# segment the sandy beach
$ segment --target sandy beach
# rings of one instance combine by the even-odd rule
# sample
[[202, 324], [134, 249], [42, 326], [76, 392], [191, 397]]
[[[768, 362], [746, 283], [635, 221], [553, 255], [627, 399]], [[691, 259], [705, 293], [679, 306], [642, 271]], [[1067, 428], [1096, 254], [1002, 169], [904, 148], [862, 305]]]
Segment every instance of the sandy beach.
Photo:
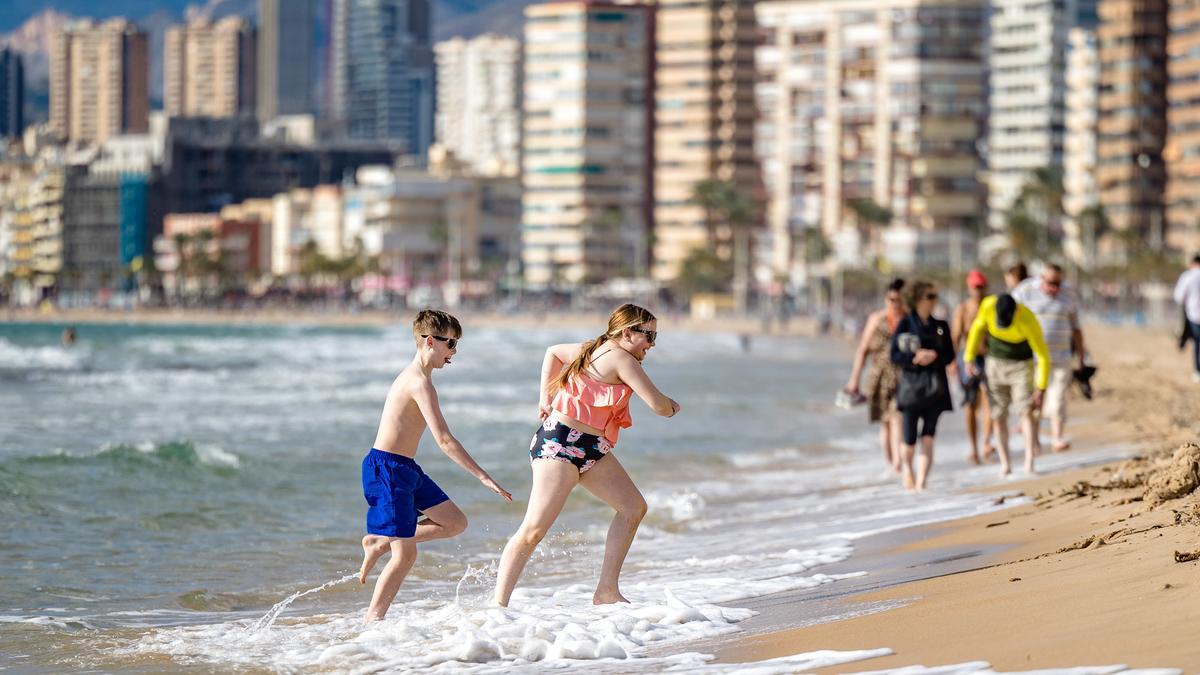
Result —
[[1157, 331], [1093, 326], [1085, 331], [1100, 368], [1093, 402], [1074, 395], [1069, 430], [1075, 441], [1070, 453], [1088, 454], [1124, 448], [1137, 452], [1133, 459], [997, 486], [997, 494], [1025, 494], [1033, 501], [995, 513], [921, 529], [915, 541], [888, 553], [926, 560], [946, 551], [993, 551], [952, 568], [935, 571], [927, 579], [895, 584], [836, 600], [828, 612], [862, 616], [797, 628], [755, 630], [754, 619], [743, 624], [747, 634], [711, 645], [719, 662], [746, 662], [821, 649], [848, 650], [888, 647], [894, 655], [817, 672], [853, 672], [917, 665], [934, 666], [982, 661], [1001, 671], [1122, 664], [1132, 667], [1166, 667], [1200, 671], [1200, 649], [1195, 638], [1200, 619], [1200, 489], [1200, 447], [1187, 445], [1200, 439], [1200, 385], [1191, 382], [1187, 354], [1175, 352], [1172, 335]]

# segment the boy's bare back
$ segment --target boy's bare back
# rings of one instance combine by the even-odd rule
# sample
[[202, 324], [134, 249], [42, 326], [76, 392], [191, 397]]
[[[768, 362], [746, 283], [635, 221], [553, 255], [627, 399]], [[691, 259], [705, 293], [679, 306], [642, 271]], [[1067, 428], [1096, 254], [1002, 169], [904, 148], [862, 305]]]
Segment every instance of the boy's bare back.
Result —
[[426, 420], [415, 398], [419, 391], [430, 391], [434, 388], [430, 377], [414, 363], [407, 366], [396, 378], [390, 387], [384, 406], [377, 434], [373, 447], [389, 452], [400, 454], [411, 458], [415, 457], [420, 439], [427, 427]]

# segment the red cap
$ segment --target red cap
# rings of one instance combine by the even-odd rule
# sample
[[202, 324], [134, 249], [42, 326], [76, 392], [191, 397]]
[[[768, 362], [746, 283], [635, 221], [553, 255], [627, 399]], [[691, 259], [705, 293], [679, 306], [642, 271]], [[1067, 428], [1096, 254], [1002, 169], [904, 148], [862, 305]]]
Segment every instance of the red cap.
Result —
[[977, 269], [973, 269], [967, 274], [966, 283], [969, 288], [985, 288], [988, 283], [986, 276]]

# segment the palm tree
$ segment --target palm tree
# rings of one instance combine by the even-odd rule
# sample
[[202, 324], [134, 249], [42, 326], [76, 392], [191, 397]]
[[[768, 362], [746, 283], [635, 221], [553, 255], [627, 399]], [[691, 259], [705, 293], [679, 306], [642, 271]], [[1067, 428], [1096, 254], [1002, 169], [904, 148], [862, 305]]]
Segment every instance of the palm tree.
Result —
[[714, 249], [717, 242], [717, 225], [721, 224], [732, 230], [734, 245], [732, 284], [739, 313], [744, 313], [748, 303], [750, 258], [749, 253], [749, 228], [754, 217], [754, 204], [738, 191], [737, 187], [730, 182], [713, 179], [707, 179], [695, 183], [691, 201], [704, 209], [710, 249]]
[[[1064, 188], [1062, 170], [1051, 167], [1043, 167], [1033, 171], [1021, 188], [1006, 216], [1014, 247], [1022, 257], [1032, 257], [1038, 253], [1047, 254], [1061, 247]], [[1020, 247], [1025, 247], [1027, 251], [1021, 252]]]

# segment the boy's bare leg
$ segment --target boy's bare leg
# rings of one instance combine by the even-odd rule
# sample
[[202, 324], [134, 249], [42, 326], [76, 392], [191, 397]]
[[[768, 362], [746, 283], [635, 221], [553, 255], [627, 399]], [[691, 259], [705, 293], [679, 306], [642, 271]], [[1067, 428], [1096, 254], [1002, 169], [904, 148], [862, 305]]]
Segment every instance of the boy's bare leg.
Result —
[[498, 571], [495, 601], [500, 606], [507, 607], [513, 589], [533, 551], [547, 533], [561, 511], [569, 494], [579, 482], [579, 471], [573, 464], [551, 459], [538, 459], [532, 462], [533, 482], [525, 516], [518, 530], [508, 541], [502, 553]]
[[389, 544], [393, 555], [377, 580], [371, 602], [365, 618], [366, 622], [383, 619], [385, 615], [407, 574], [411, 569], [417, 557], [417, 550], [415, 542], [410, 538], [403, 539], [393, 538]]
[[463, 532], [467, 526], [467, 517], [451, 500], [447, 500], [421, 512], [426, 517], [418, 522], [413, 538], [414, 544], [432, 540], [453, 537]]
[[367, 577], [381, 556], [389, 550], [390, 544], [395, 538], [379, 535], [368, 534], [362, 538], [362, 545], [364, 554], [362, 564], [360, 568], [359, 580], [360, 584], [365, 584]]
[[606, 604], [629, 601], [619, 592], [619, 576], [624, 561], [638, 528], [648, 509], [647, 503], [615, 455], [611, 454], [599, 460], [589, 471], [581, 475], [580, 483], [594, 495], [611, 506], [616, 511], [607, 534], [604, 557], [599, 580], [593, 599], [594, 604]]

